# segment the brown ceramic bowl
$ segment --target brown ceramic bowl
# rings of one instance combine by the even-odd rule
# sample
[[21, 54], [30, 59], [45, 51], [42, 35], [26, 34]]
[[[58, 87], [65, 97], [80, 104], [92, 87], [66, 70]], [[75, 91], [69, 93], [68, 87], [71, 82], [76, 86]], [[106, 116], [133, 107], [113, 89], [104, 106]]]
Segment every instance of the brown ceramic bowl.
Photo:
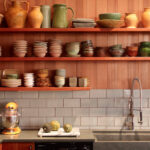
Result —
[[132, 57], [136, 57], [138, 54], [138, 47], [134, 46], [128, 46], [126, 51], [128, 56]]
[[37, 77], [42, 78], [47, 78], [48, 76], [48, 74], [44, 73], [39, 73], [38, 72]]

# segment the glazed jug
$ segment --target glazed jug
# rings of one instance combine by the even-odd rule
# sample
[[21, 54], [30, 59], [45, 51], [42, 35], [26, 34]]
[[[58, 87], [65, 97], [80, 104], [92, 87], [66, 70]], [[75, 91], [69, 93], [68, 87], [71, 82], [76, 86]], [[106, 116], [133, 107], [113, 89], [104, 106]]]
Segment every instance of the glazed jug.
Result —
[[148, 28], [150, 28], [150, 8], [145, 8], [143, 13], [142, 16], [142, 21], [143, 27]]
[[43, 15], [43, 19], [42, 26], [40, 27], [45, 28], [50, 28], [51, 26], [51, 17], [50, 6], [48, 5], [41, 5], [41, 11]]
[[43, 16], [40, 9], [40, 6], [33, 6], [29, 14], [28, 15], [28, 22], [30, 27], [33, 28], [40, 28], [43, 20]]
[[53, 15], [52, 27], [55, 28], [67, 28], [69, 23], [67, 19], [67, 10], [70, 9], [71, 10], [73, 15], [72, 17], [73, 19], [74, 13], [74, 12], [72, 8], [70, 7], [66, 7], [66, 5], [64, 4], [57, 4], [53, 5], [54, 12]]
[[138, 19], [136, 14], [134, 13], [126, 13], [125, 21], [127, 29], [128, 28], [136, 28], [138, 25]]
[[[27, 15], [29, 8], [29, 2], [25, 1], [21, 1], [15, 0], [11, 1], [11, 5], [7, 10], [7, 0], [5, 0], [4, 3], [5, 12], [5, 16], [8, 27], [13, 28], [24, 28], [25, 26]], [[21, 7], [21, 3], [26, 3], [27, 7], [27, 10], [26, 10]]]

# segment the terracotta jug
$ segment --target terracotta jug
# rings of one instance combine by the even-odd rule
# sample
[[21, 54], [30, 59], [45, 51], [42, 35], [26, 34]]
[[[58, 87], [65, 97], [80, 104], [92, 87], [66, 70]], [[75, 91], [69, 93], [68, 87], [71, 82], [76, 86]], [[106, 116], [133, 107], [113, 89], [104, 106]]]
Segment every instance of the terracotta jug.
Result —
[[145, 8], [143, 13], [142, 16], [142, 21], [143, 27], [148, 28], [150, 28], [150, 8]]
[[43, 16], [40, 9], [40, 6], [33, 6], [29, 14], [28, 15], [28, 22], [30, 27], [35, 28], [40, 28], [43, 20]]
[[[13, 28], [24, 28], [25, 26], [27, 15], [29, 8], [29, 3], [26, 1], [22, 1], [14, 0], [10, 2], [12, 2], [11, 4], [11, 8], [10, 6], [7, 11], [7, 7], [7, 0], [4, 1], [5, 12], [5, 16], [8, 27]], [[26, 10], [21, 7], [21, 3], [26, 3], [27, 6], [27, 10]]]
[[67, 8], [65, 4], [57, 4], [53, 5], [54, 12], [53, 15], [52, 27], [55, 28], [67, 28], [69, 23], [68, 24], [67, 15], [67, 10], [70, 9], [71, 10], [73, 15], [72, 17], [73, 19], [74, 13], [74, 12], [72, 8], [70, 7]]
[[125, 21], [127, 29], [128, 28], [136, 28], [138, 25], [138, 21], [139, 23], [137, 15], [134, 13], [126, 13]]

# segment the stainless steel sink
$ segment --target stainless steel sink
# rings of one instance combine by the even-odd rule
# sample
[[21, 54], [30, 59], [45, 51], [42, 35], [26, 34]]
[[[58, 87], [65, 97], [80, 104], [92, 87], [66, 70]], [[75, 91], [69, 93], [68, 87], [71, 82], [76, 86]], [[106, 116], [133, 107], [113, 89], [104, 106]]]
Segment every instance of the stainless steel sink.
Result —
[[150, 131], [93, 131], [93, 133], [97, 141], [150, 141]]
[[94, 144], [94, 150], [149, 150], [150, 148], [150, 131], [93, 131], [94, 137], [95, 135], [96, 142]]

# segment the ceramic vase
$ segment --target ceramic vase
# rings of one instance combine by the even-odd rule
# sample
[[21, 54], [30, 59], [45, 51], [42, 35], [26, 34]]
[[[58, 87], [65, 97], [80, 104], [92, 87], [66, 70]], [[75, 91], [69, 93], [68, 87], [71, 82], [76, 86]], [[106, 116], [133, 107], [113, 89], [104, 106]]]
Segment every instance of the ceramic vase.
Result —
[[143, 27], [148, 28], [150, 28], [150, 8], [145, 8], [143, 13], [142, 16], [142, 21]]
[[134, 13], [127, 13], [125, 19], [126, 27], [129, 28], [137, 28], [138, 24], [138, 19], [136, 14]]
[[50, 6], [48, 5], [42, 5], [41, 7], [41, 11], [43, 15], [43, 19], [42, 26], [40, 27], [45, 28], [50, 28], [51, 26], [51, 17]]
[[17, 0], [12, 1], [11, 5], [12, 6], [7, 9], [6, 2], [7, 2], [6, 0], [4, 1], [5, 11], [5, 17], [8, 27], [13, 28], [24, 28], [25, 26], [27, 15], [29, 8], [29, 3], [25, 1], [21, 2], [23, 3], [26, 3], [27, 7], [27, 10], [26, 10], [21, 7], [21, 3], [20, 1], [15, 1]]
[[28, 16], [28, 22], [30, 27], [33, 28], [40, 28], [43, 20], [43, 16], [40, 10], [40, 6], [33, 6], [31, 11], [30, 12]]

